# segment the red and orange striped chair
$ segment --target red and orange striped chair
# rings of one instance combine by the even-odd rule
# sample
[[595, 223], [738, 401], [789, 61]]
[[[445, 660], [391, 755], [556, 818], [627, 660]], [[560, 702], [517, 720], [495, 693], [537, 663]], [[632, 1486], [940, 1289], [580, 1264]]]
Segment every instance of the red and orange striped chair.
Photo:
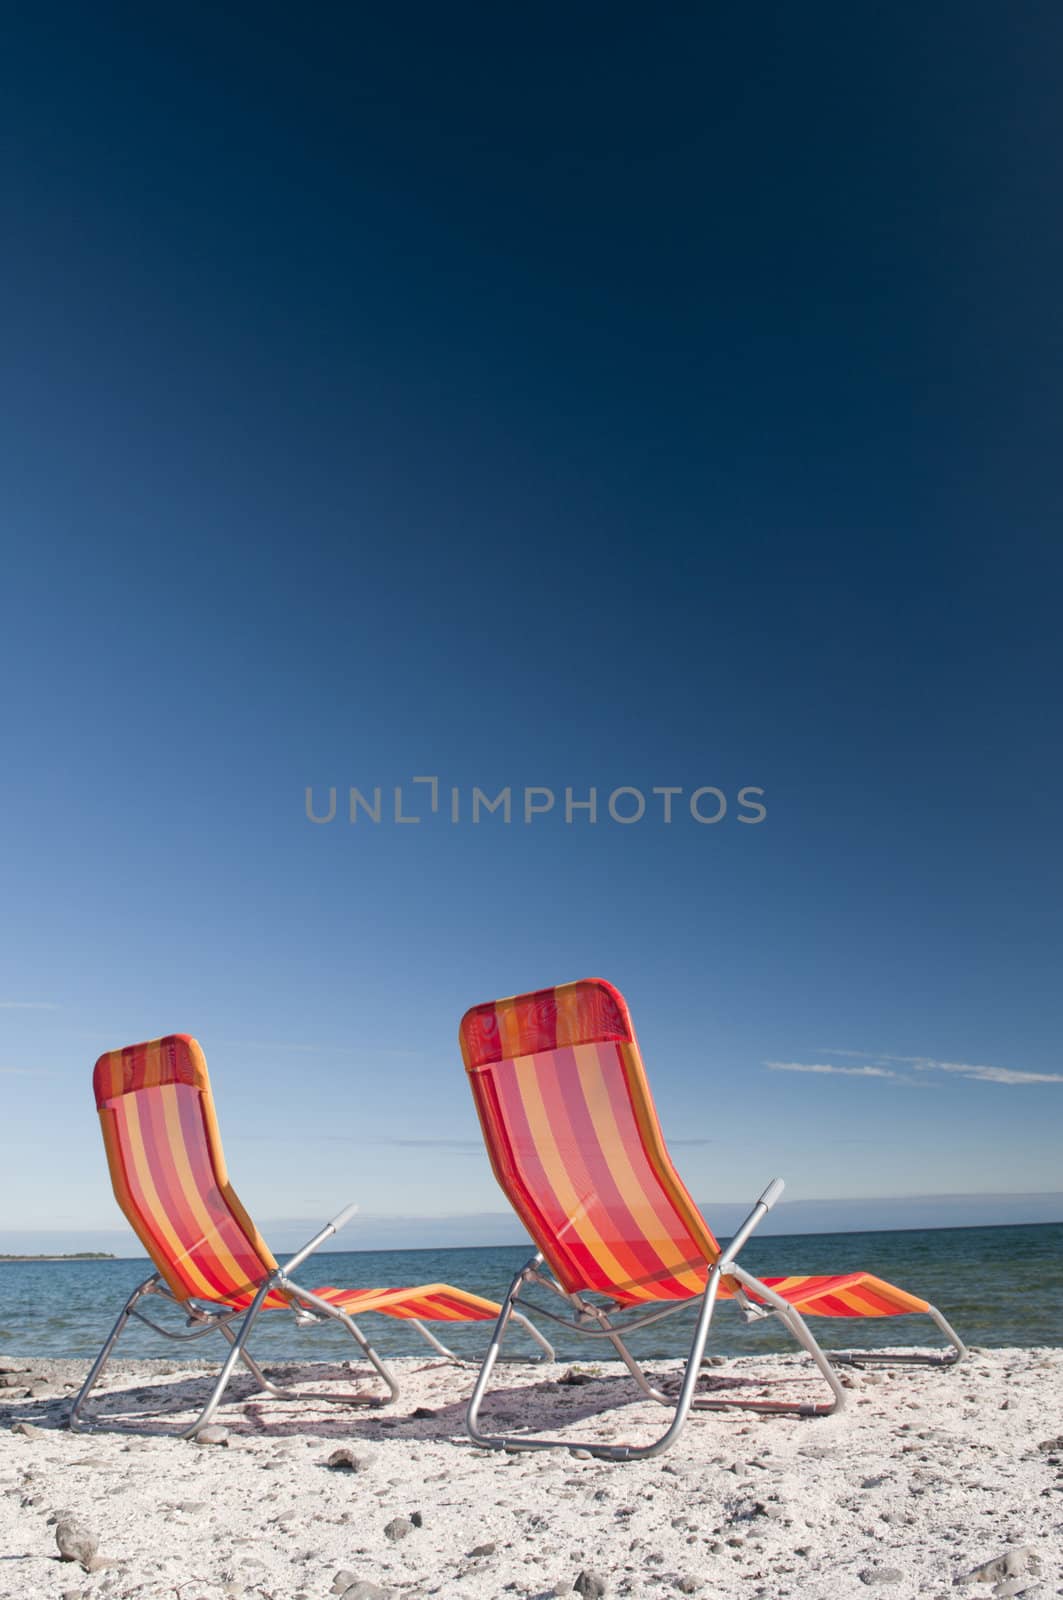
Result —
[[[772, 1182], [728, 1246], [721, 1248], [672, 1164], [661, 1133], [626, 1002], [610, 984], [595, 978], [475, 1006], [462, 1019], [459, 1040], [494, 1174], [539, 1249], [512, 1282], [469, 1405], [467, 1430], [478, 1445], [530, 1450], [564, 1444], [616, 1460], [655, 1455], [675, 1441], [692, 1406], [748, 1405], [756, 1409], [821, 1414], [841, 1408], [846, 1394], [830, 1361], [917, 1359], [941, 1364], [961, 1359], [965, 1346], [932, 1305], [867, 1273], [758, 1279], [738, 1264], [738, 1252], [783, 1190], [782, 1180]], [[611, 1342], [646, 1396], [675, 1408], [669, 1428], [655, 1443], [638, 1447], [484, 1434], [477, 1417], [506, 1326], [524, 1289], [532, 1284], [545, 1287], [567, 1302], [568, 1316], [533, 1307], [569, 1329]], [[775, 1315], [811, 1356], [831, 1391], [831, 1400], [815, 1404], [713, 1400], [694, 1396], [715, 1305], [718, 1299], [734, 1299], [748, 1320]], [[947, 1356], [826, 1356], [808, 1329], [804, 1316], [878, 1317], [926, 1312], [954, 1347]], [[655, 1388], [629, 1350], [622, 1336], [679, 1310], [692, 1301], [701, 1302], [697, 1326], [678, 1396]], [[613, 1320], [618, 1312], [629, 1313], [620, 1326]]]
[[[350, 1219], [357, 1207], [348, 1207], [280, 1268], [229, 1183], [204, 1054], [196, 1041], [187, 1035], [174, 1035], [101, 1055], [94, 1072], [94, 1089], [115, 1197], [157, 1270], [134, 1291], [121, 1312], [71, 1411], [70, 1428], [84, 1427], [83, 1408], [131, 1316], [170, 1338], [193, 1339], [218, 1329], [229, 1342], [228, 1355], [204, 1410], [180, 1435], [191, 1437], [211, 1421], [239, 1358], [265, 1390], [276, 1398], [320, 1399], [355, 1404], [382, 1404], [397, 1397], [398, 1383], [352, 1319], [369, 1311], [409, 1321], [436, 1350], [457, 1359], [420, 1321], [490, 1321], [500, 1314], [497, 1303], [445, 1284], [383, 1289], [302, 1288], [291, 1277], [298, 1266]], [[365, 1394], [297, 1394], [276, 1387], [265, 1376], [247, 1348], [248, 1337], [261, 1311], [291, 1312], [301, 1326], [337, 1320], [352, 1336], [389, 1391], [379, 1400]], [[173, 1330], [150, 1319], [138, 1306], [153, 1294], [179, 1306], [187, 1315], [187, 1331]], [[547, 1356], [553, 1350], [528, 1324], [524, 1325]]]

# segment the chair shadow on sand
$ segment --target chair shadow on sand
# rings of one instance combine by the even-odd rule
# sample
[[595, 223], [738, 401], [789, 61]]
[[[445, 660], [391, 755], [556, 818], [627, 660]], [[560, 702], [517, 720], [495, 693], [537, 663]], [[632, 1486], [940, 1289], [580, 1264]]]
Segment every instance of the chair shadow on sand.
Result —
[[[352, 1440], [383, 1442], [391, 1438], [445, 1442], [473, 1449], [465, 1428], [471, 1367], [459, 1392], [443, 1403], [419, 1406], [410, 1411], [383, 1405], [370, 1410], [317, 1403], [309, 1392], [304, 1402], [277, 1403], [261, 1390], [249, 1374], [234, 1376], [227, 1401], [215, 1420], [236, 1441], [309, 1437], [340, 1443]], [[507, 1429], [536, 1429], [551, 1414], [563, 1425], [578, 1424], [604, 1413], [627, 1413], [636, 1405], [649, 1421], [658, 1411], [623, 1371], [570, 1379], [542, 1376], [528, 1382], [498, 1387], [491, 1396], [491, 1422]], [[90, 1437], [174, 1438], [173, 1426], [197, 1414], [214, 1381], [214, 1369], [168, 1373], [163, 1380], [145, 1381], [143, 1374], [128, 1378], [116, 1372], [101, 1397], [97, 1418], [84, 1443], [91, 1450]], [[373, 1374], [356, 1363], [281, 1363], [265, 1367], [266, 1375], [292, 1388], [331, 1381], [368, 1382]], [[29, 1397], [0, 1406], [0, 1419], [9, 1427], [21, 1421], [52, 1431], [65, 1431], [73, 1399], [66, 1395]], [[761, 1393], [780, 1384], [805, 1384], [804, 1375], [774, 1379], [704, 1372], [698, 1385], [701, 1394]], [[459, 1376], [448, 1362], [430, 1362], [415, 1370]], [[660, 1386], [666, 1390], [680, 1378], [678, 1373], [661, 1375]]]

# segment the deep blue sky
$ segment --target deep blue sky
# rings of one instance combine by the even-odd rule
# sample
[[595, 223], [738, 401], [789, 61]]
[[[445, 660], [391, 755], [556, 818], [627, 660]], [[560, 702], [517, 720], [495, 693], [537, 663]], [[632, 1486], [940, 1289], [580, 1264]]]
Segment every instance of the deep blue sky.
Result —
[[[192, 6], [165, 18], [110, 5], [20, 15], [5, 35], [2, 452], [3, 833], [0, 848], [0, 1059], [11, 1143], [0, 1177], [0, 1229], [96, 1230], [114, 1221], [88, 1086], [100, 1050], [175, 1029], [196, 1033], [212, 1063], [230, 1162], [246, 1201], [265, 1218], [318, 1218], [354, 1198], [377, 1217], [498, 1211], [454, 1040], [469, 1003], [595, 972], [626, 991], [680, 1165], [699, 1197], [738, 1203], [779, 1170], [798, 1200], [1058, 1191], [1063, 1108], [1060, 1030], [1059, 657], [1063, 230], [1058, 202], [1060, 12], [1053, 5], [766, 8], [755, 16], [627, 6], [521, 12]], [[428, 773], [459, 789], [550, 786], [559, 807], [533, 823], [344, 823], [344, 789], [399, 786]], [[717, 826], [677, 820], [564, 825], [564, 787], [576, 790], [715, 785], [732, 803]], [[305, 786], [340, 788], [339, 819], [317, 828], [304, 817]], [[764, 788], [767, 820], [742, 826], [734, 802], [743, 784]]]

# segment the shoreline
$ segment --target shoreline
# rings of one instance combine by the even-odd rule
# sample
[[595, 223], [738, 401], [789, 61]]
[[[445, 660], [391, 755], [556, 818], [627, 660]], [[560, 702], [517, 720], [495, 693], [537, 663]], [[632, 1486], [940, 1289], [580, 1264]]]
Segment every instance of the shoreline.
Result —
[[[127, 1431], [68, 1432], [63, 1420], [86, 1369], [83, 1362], [7, 1358], [0, 1366], [0, 1539], [9, 1558], [0, 1564], [0, 1595], [154, 1600], [177, 1591], [197, 1600], [316, 1600], [362, 1580], [394, 1596], [542, 1600], [589, 1569], [603, 1578], [608, 1596], [748, 1596], [755, 1600], [844, 1600], [877, 1585], [897, 1599], [991, 1594], [988, 1584], [962, 1581], [978, 1566], [1018, 1547], [1033, 1546], [1048, 1578], [1058, 1570], [1063, 1489], [1063, 1439], [1053, 1442], [1063, 1411], [1063, 1350], [1041, 1347], [977, 1350], [954, 1368], [847, 1371], [847, 1409], [833, 1417], [806, 1419], [729, 1411], [692, 1416], [674, 1449], [654, 1460], [617, 1464], [575, 1457], [566, 1450], [510, 1455], [475, 1448], [464, 1434], [464, 1405], [475, 1374], [434, 1358], [394, 1360], [403, 1390], [394, 1406], [372, 1410], [256, 1398], [248, 1375], [217, 1417], [227, 1442], [208, 1446]], [[663, 1432], [667, 1413], [640, 1397], [618, 1363], [587, 1362], [591, 1383], [562, 1385], [566, 1364], [504, 1365], [483, 1414], [511, 1431], [568, 1418], [568, 1427], [637, 1443]], [[211, 1366], [150, 1360], [115, 1361], [100, 1398], [104, 1411], [166, 1405], [169, 1421], [190, 1420]], [[709, 1389], [812, 1396], [808, 1364], [799, 1356], [742, 1357], [705, 1373]], [[54, 1517], [70, 1511], [99, 1537], [99, 1556], [116, 1564], [91, 1575], [56, 1558]], [[266, 1369], [302, 1384], [345, 1374], [333, 1365], [269, 1362]], [[333, 1470], [326, 1462], [339, 1446], [354, 1451], [360, 1470]], [[676, 1374], [678, 1362], [651, 1363], [658, 1375]]]

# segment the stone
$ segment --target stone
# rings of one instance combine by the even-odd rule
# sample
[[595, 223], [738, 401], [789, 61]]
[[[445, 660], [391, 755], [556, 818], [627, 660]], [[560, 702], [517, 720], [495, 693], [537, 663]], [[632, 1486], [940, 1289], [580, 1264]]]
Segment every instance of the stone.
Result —
[[46, 1431], [38, 1426], [28, 1422], [20, 1421], [12, 1424], [11, 1432], [29, 1438], [36, 1438], [45, 1436]]
[[423, 1514], [420, 1510], [416, 1510], [410, 1513], [409, 1519], [414, 1528], [419, 1528], [423, 1527], [424, 1521]]
[[476, 1546], [468, 1552], [469, 1558], [478, 1558], [487, 1557], [495, 1554], [497, 1547], [496, 1542], [488, 1542]]
[[1017, 1546], [1005, 1552], [1000, 1556], [982, 1564], [967, 1575], [967, 1581], [998, 1584], [1021, 1575], [1029, 1567], [1035, 1576], [1040, 1570], [1040, 1562], [1036, 1552], [1031, 1546]]
[[676, 1582], [676, 1587], [679, 1592], [686, 1594], [691, 1594], [695, 1593], [698, 1587], [697, 1580], [690, 1576], [680, 1576]]
[[556, 1380], [559, 1385], [568, 1386], [581, 1386], [589, 1384], [595, 1381], [594, 1375], [575, 1367], [570, 1367]]
[[366, 1470], [370, 1464], [370, 1458], [359, 1454], [348, 1447], [339, 1447], [331, 1453], [325, 1464], [328, 1469], [335, 1471], [343, 1471], [360, 1472]]
[[1037, 1447], [1039, 1451], [1046, 1452], [1063, 1451], [1063, 1433], [1053, 1438], [1040, 1442]]
[[335, 1573], [330, 1592], [337, 1595], [342, 1595], [358, 1581], [357, 1574], [348, 1569], [340, 1569]]
[[578, 1575], [573, 1585], [574, 1590], [586, 1600], [598, 1600], [607, 1593], [607, 1581], [603, 1575], [592, 1569], [583, 1569]]
[[194, 1441], [197, 1445], [204, 1446], [216, 1445], [221, 1446], [229, 1446], [230, 1438], [228, 1429], [219, 1425], [208, 1425], [198, 1430], [194, 1437]]
[[58, 1522], [55, 1532], [57, 1545], [62, 1561], [77, 1561], [87, 1570], [96, 1555], [99, 1541], [97, 1536], [83, 1523], [75, 1518], [68, 1518]]
[[383, 1530], [386, 1538], [391, 1542], [396, 1543], [405, 1538], [413, 1531], [413, 1524], [407, 1517], [396, 1517], [387, 1523]]
[[342, 1600], [392, 1600], [393, 1591], [378, 1585], [368, 1580], [358, 1580], [343, 1592]]
[[415, 1408], [411, 1414], [412, 1419], [418, 1420], [431, 1419], [437, 1417], [438, 1412], [429, 1407], [420, 1405]]
[[866, 1585], [887, 1584], [903, 1582], [903, 1574], [899, 1569], [887, 1567], [879, 1568], [865, 1569], [859, 1573], [860, 1580]]

